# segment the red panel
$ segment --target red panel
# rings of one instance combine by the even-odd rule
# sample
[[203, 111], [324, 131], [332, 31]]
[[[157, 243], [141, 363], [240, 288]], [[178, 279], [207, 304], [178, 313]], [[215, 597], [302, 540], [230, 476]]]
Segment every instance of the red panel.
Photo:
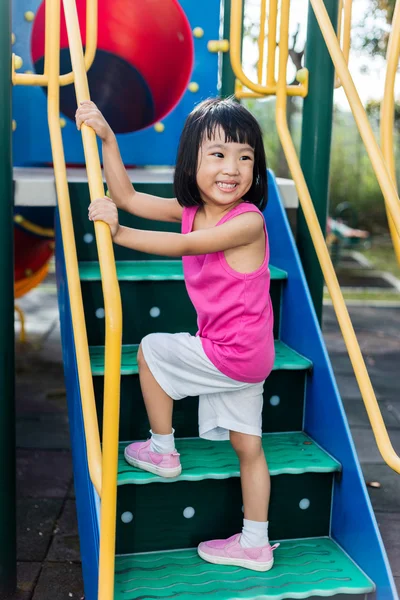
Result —
[[28, 276], [27, 270], [34, 273], [40, 269], [50, 258], [54, 251], [52, 241], [43, 239], [32, 235], [16, 227], [14, 229], [14, 242], [15, 246], [14, 255], [15, 264], [14, 266], [15, 282]]
[[[178, 102], [185, 90], [189, 81], [193, 64], [193, 42], [191, 28], [184, 12], [176, 0], [99, 0], [99, 17], [98, 48], [114, 53], [132, 65], [142, 74], [151, 90], [158, 120], [167, 114]], [[33, 62], [44, 56], [44, 2], [37, 13], [32, 32], [31, 49]], [[77, 5], [83, 43], [85, 44], [86, 6], [85, 0], [77, 0]], [[64, 15], [62, 15], [61, 36], [61, 48], [66, 48], [68, 44]]]

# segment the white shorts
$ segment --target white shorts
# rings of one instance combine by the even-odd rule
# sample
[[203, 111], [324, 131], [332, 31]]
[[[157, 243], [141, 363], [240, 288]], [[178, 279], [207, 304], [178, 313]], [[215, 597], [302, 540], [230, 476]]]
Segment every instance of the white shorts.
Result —
[[169, 334], [165, 333], [154, 333], [144, 337], [141, 344], [144, 357], [149, 368], [158, 383], [165, 392], [176, 401], [189, 396], [199, 396], [199, 437], [210, 440], [229, 440], [229, 430], [252, 435], [261, 436], [261, 432], [264, 382], [258, 383], [247, 383], [234, 380], [221, 373], [213, 364], [204, 352], [200, 338], [192, 336], [188, 333]]

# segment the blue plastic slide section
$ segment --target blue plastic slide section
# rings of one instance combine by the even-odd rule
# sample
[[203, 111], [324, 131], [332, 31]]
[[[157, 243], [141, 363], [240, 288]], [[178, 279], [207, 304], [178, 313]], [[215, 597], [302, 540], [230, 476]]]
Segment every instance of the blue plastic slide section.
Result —
[[271, 252], [271, 263], [287, 272], [288, 278], [283, 294], [281, 340], [313, 362], [313, 370], [307, 382], [304, 430], [342, 464], [342, 473], [337, 476], [334, 483], [331, 529], [331, 536], [365, 572], [377, 585], [377, 600], [399, 600], [390, 567], [366, 488], [346, 417], [320, 327], [316, 317], [295, 243], [285, 212], [279, 197], [278, 188], [273, 174], [268, 172], [269, 200], [265, 213]]
[[97, 600], [98, 584], [99, 528], [99, 510], [100, 504], [98, 495], [90, 479], [88, 467], [81, 400], [74, 340], [64, 256], [58, 210], [56, 209], [56, 269], [63, 358], [68, 407], [69, 424], [73, 463], [74, 481], [80, 543], [80, 548], [85, 596], [85, 600]]

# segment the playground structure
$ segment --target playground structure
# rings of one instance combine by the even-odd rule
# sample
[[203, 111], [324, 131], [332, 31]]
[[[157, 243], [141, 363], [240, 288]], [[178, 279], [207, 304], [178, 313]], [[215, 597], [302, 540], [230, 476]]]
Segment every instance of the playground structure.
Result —
[[[383, 160], [370, 129], [331, 23], [337, 24], [337, 1], [311, 0], [305, 68], [299, 75], [302, 84], [291, 89], [286, 85], [289, 1], [280, 3], [278, 76], [274, 71], [277, 27], [277, 1], [271, 0], [268, 13], [268, 40], [260, 26], [260, 64], [267, 43], [266, 82], [259, 67], [257, 83], [246, 78], [240, 65], [243, 4], [240, 0], [225, 1], [224, 40], [219, 40], [220, 7], [210, 0], [199, 5], [162, 1], [178, 17], [187, 75], [173, 92], [169, 106], [157, 106], [158, 95], [137, 64], [130, 72], [126, 56], [109, 58], [102, 54], [116, 50], [101, 47], [100, 25], [97, 45], [95, 3], [88, 1], [85, 28], [81, 3], [63, 0], [73, 75], [59, 73], [59, 50], [66, 47], [65, 29], [60, 26], [60, 1], [55, 0], [38, 9], [32, 30], [32, 65], [45, 70], [40, 74], [12, 72], [14, 91], [14, 164], [21, 167], [53, 162], [58, 197], [57, 220], [57, 269], [59, 296], [85, 590], [87, 599], [166, 597], [155, 574], [150, 584], [139, 573], [164, 564], [173, 593], [185, 596], [193, 582], [215, 597], [260, 597], [274, 593], [273, 575], [285, 578], [279, 597], [376, 594], [380, 598], [397, 598], [390, 569], [371, 508], [319, 328], [322, 292], [321, 263], [379, 447], [387, 463], [400, 473], [400, 461], [390, 444], [320, 228], [325, 229], [334, 66], [348, 96], [384, 194], [395, 240], [400, 230], [400, 212], [393, 176]], [[165, 564], [194, 559], [194, 550], [164, 553], [177, 548], [192, 548], [200, 536], [221, 537], [240, 521], [237, 466], [225, 447], [222, 453], [226, 467], [215, 462], [209, 472], [198, 470], [169, 484], [160, 484], [157, 478], [144, 477], [118, 460], [118, 443], [146, 436], [146, 425], [138, 383], [135, 351], [142, 336], [153, 330], [194, 330], [193, 313], [184, 292], [179, 261], [167, 261], [116, 248], [115, 257], [107, 225], [95, 223], [96, 247], [92, 227], [85, 217], [88, 201], [105, 194], [95, 133], [83, 127], [84, 156], [78, 145], [79, 135], [67, 115], [71, 113], [71, 96], [60, 97], [60, 83], [74, 80], [77, 102], [90, 98], [85, 69], [93, 63], [93, 87], [103, 99], [105, 87], [95, 81], [105, 64], [119, 66], [114, 69], [140, 87], [136, 117], [129, 126], [133, 129], [148, 125], [147, 129], [124, 134], [120, 140], [125, 163], [139, 165], [172, 164], [181, 125], [188, 111], [201, 97], [235, 91], [238, 96], [277, 94], [277, 126], [301, 202], [298, 245], [311, 294], [311, 298], [273, 175], [269, 174], [270, 201], [265, 213], [270, 235], [277, 361], [265, 393], [265, 443], [274, 479], [275, 497], [271, 501], [272, 538], [283, 540], [281, 553], [297, 576], [291, 579], [277, 558], [273, 573], [250, 576], [244, 588], [229, 569], [220, 570], [221, 580], [230, 579], [230, 585], [222, 589], [215, 575], [197, 576], [195, 564], [186, 570]], [[301, 166], [298, 162], [286, 123], [286, 95], [295, 93], [305, 98]], [[341, 578], [324, 577], [320, 569], [308, 588], [301, 578], [312, 579], [307, 571], [301, 572], [296, 554], [299, 543], [309, 552], [327, 556]], [[186, 401], [177, 413], [184, 439], [178, 440], [190, 460], [195, 448], [196, 405]], [[11, 492], [3, 499], [10, 544], [2, 549], [1, 565], [9, 577], [3, 584], [5, 592], [13, 586], [12, 521], [15, 503]], [[9, 351], [12, 332], [10, 309], [10, 266], [4, 268], [5, 285], [0, 305], [6, 326], [1, 352]], [[82, 164], [85, 157], [89, 186], [68, 181], [65, 163]], [[10, 148], [8, 143], [1, 145], [5, 160], [0, 166], [5, 198], [11, 198]], [[178, 518], [172, 511], [178, 495], [183, 495], [189, 509], [195, 504], [200, 519]], [[166, 529], [148, 490], [162, 491], [172, 524]], [[157, 183], [149, 181], [136, 188], [166, 196], [172, 193], [170, 182]], [[214, 515], [201, 517], [207, 494], [217, 498]], [[4, 428], [3, 456], [12, 456], [12, 433]], [[3, 375], [5, 398], [12, 398], [9, 361]], [[297, 506], [289, 505], [280, 517], [279, 497], [301, 499]], [[0, 75], [2, 93], [6, 99], [9, 80], [2, 60]], [[399, 47], [389, 43], [388, 64], [398, 63]], [[11, 104], [4, 101], [2, 119], [11, 128]], [[85, 59], [79, 33], [78, 14], [87, 37]], [[1, 39], [3, 57], [9, 54], [11, 31]], [[4, 472], [5, 485], [12, 489], [12, 459]], [[349, 1], [345, 2], [344, 40], [349, 31]], [[226, 51], [229, 45], [232, 68], [240, 83], [235, 88]], [[130, 305], [141, 319], [122, 319]], [[9, 407], [1, 417], [2, 428], [13, 419]], [[153, 524], [153, 531], [146, 546], [142, 528]], [[393, 23], [393, 33], [400, 29], [398, 2]], [[47, 104], [50, 140], [43, 133]], [[98, 44], [101, 68], [95, 68], [94, 50]], [[261, 24], [267, 16], [266, 2], [261, 1]], [[15, 48], [28, 42], [16, 32]], [[392, 148], [386, 143], [385, 158], [389, 166]], [[6, 230], [1, 242], [9, 249], [10, 237]], [[10, 23], [5, 2], [1, 22]], [[60, 122], [59, 99], [67, 118]], [[237, 500], [226, 505], [227, 490]], [[129, 590], [124, 583], [123, 572], [129, 572]], [[68, 72], [70, 67], [64, 54], [61, 63]], [[29, 122], [30, 106], [38, 117]], [[47, 86], [47, 97], [40, 88], [21, 85]], [[222, 78], [222, 89], [218, 90], [218, 72]], [[4, 223], [9, 226], [9, 215], [5, 211]], [[105, 6], [99, 1], [99, 17]], [[171, 530], [179, 533], [171, 541]], [[388, 83], [387, 94], [394, 94]]]

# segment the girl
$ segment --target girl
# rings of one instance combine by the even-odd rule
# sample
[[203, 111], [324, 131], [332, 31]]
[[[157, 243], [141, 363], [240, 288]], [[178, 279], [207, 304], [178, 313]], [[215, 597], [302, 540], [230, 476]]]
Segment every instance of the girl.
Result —
[[[89, 220], [109, 223], [114, 243], [143, 252], [182, 258], [187, 291], [197, 312], [199, 330], [196, 336], [185, 333], [172, 334], [160, 333], [148, 335], [141, 342], [138, 353], [139, 377], [151, 428], [149, 441], [133, 443], [125, 449], [125, 458], [130, 464], [163, 477], [177, 477], [181, 472], [180, 458], [175, 448], [172, 424], [173, 401], [189, 396], [199, 396], [199, 436], [209, 440], [230, 440], [239, 458], [244, 509], [243, 531], [225, 540], [215, 540], [199, 544], [198, 554], [207, 561], [218, 564], [236, 565], [259, 571], [269, 570], [273, 565], [273, 551], [268, 540], [268, 510], [270, 494], [270, 478], [261, 442], [261, 424], [263, 383], [272, 370], [274, 359], [273, 314], [269, 291], [270, 282], [268, 238], [262, 211], [267, 201], [266, 162], [260, 128], [253, 116], [243, 107], [230, 99], [209, 99], [198, 105], [187, 118], [180, 141], [174, 180], [176, 199], [160, 198], [135, 191], [123, 166], [115, 136], [97, 107], [91, 102], [83, 102], [76, 113], [77, 129], [84, 123], [93, 128], [102, 141], [105, 176], [112, 199], [106, 197], [93, 201], [89, 207]], [[118, 208], [144, 218], [182, 223], [182, 234], [135, 230], [118, 225]]]

